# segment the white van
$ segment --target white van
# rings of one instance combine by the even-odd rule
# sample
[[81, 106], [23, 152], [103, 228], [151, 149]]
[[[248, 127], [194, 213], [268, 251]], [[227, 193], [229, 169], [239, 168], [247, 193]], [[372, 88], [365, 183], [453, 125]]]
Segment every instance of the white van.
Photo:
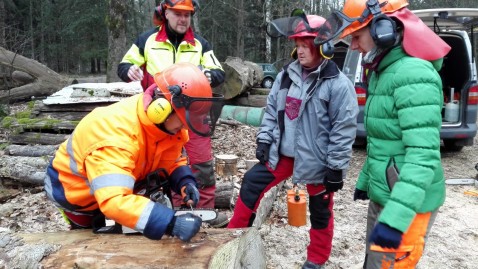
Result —
[[[447, 151], [459, 151], [465, 146], [473, 145], [473, 139], [477, 132], [478, 85], [477, 80], [477, 66], [474, 53], [473, 40], [469, 40], [473, 35], [473, 27], [478, 26], [478, 9], [464, 8], [450, 8], [446, 9], [434, 9], [414, 10], [413, 12], [420, 18], [451, 47], [451, 51], [445, 56], [442, 68], [439, 72], [442, 80], [444, 95], [444, 104], [442, 112], [442, 127], [440, 136]], [[362, 55], [357, 51], [353, 51], [349, 49], [344, 63], [343, 72], [354, 82], [360, 109], [358, 117], [358, 127], [355, 145], [362, 146], [366, 144], [366, 133], [363, 123], [363, 113], [367, 95], [366, 85], [362, 82], [364, 70], [361, 65]]]

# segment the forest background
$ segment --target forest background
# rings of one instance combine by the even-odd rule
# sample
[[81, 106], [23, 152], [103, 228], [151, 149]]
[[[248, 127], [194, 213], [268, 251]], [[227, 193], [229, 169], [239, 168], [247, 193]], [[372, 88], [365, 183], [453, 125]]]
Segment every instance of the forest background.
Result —
[[[0, 0], [0, 47], [21, 55], [38, 61], [56, 72], [70, 76], [96, 74], [106, 75], [106, 82], [120, 81], [116, 73], [117, 65], [139, 34], [153, 26], [152, 19], [154, 8], [159, 4], [160, 0]], [[300, 1], [286, 0], [198, 0], [200, 7], [193, 17], [193, 26], [195, 31], [204, 37], [212, 44], [216, 55], [220, 61], [225, 61], [228, 56], [233, 56], [254, 62], [280, 63], [288, 58], [293, 44], [285, 39], [268, 37], [265, 30], [268, 22], [276, 18], [288, 16], [294, 8], [302, 8], [309, 14], [318, 14], [325, 17], [334, 9], [341, 9], [344, 0], [304, 0]], [[478, 0], [410, 0], [409, 9], [419, 9], [445, 7], [455, 8], [478, 7]], [[0, 66], [0, 77], [8, 77], [14, 69]], [[0, 85], [0, 91], [10, 88], [5, 78]]]

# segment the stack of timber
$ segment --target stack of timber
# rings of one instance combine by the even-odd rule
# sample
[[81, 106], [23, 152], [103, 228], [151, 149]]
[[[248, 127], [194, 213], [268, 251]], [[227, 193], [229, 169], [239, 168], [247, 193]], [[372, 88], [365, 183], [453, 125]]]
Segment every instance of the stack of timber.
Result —
[[122, 99], [143, 91], [139, 83], [82, 83], [68, 86], [42, 100], [36, 100], [24, 111], [19, 114], [24, 116], [10, 116], [3, 119], [2, 124], [9, 132], [6, 149], [0, 159], [0, 178], [7, 183], [11, 180], [28, 185], [42, 185], [45, 171], [49, 161], [60, 144], [68, 138], [80, 120], [96, 107], [109, 105]]

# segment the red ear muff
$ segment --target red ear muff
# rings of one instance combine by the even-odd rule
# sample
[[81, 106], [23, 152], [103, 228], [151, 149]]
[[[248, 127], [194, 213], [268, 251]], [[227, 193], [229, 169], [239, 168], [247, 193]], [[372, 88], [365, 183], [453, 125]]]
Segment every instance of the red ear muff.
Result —
[[165, 2], [161, 2], [155, 9], [154, 12], [153, 21], [155, 25], [159, 25], [163, 24], [166, 20], [165, 15]]

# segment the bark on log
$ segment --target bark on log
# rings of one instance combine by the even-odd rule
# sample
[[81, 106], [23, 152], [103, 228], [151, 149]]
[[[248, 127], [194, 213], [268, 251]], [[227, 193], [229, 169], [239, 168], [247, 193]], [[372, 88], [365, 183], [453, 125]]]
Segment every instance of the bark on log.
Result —
[[19, 83], [23, 85], [30, 83], [31, 83], [34, 81], [34, 77], [33, 77], [29, 74], [25, 72], [16, 70], [12, 72], [12, 79]]
[[5, 148], [5, 154], [12, 156], [36, 157], [49, 156], [53, 156], [58, 148], [58, 146], [56, 145], [26, 145], [28, 146], [22, 145], [10, 145]]
[[245, 96], [238, 97], [233, 100], [232, 99], [231, 105], [241, 106], [258, 107], [266, 107], [267, 105], [267, 95], [256, 95], [248, 94]]
[[0, 47], [0, 64], [26, 73], [32, 76], [34, 82], [11, 89], [8, 91], [0, 92], [0, 103], [10, 102], [11, 103], [24, 100], [30, 100], [34, 95], [35, 97], [42, 96], [48, 96], [68, 85], [73, 83], [73, 79], [61, 75], [35, 60], [27, 58], [21, 55], [17, 54], [2, 47]]
[[259, 67], [255, 64], [251, 62], [244, 62], [241, 58], [235, 57], [228, 57], [224, 63], [222, 63], [223, 68], [226, 74], [226, 79], [224, 83], [214, 90], [224, 95], [226, 100], [231, 99], [246, 92], [254, 86], [258, 81], [262, 80], [263, 74], [256, 74]]
[[[18, 246], [18, 258], [31, 257], [34, 250], [33, 246], [38, 246], [41, 251], [47, 255], [36, 265], [33, 260], [28, 268], [103, 268], [107, 269], [120, 268], [189, 268], [193, 269], [202, 268], [218, 269], [223, 268], [265, 268], [265, 254], [260, 234], [255, 228], [241, 230], [217, 229], [202, 229], [190, 242], [185, 243], [176, 238], [164, 237], [160, 240], [150, 240], [140, 235], [94, 234], [89, 230], [82, 230], [54, 233], [30, 234], [19, 234], [23, 247]], [[29, 253], [20, 251], [29, 246]], [[48, 246], [51, 253], [45, 253]]]
[[233, 190], [234, 190], [233, 186], [231, 182], [217, 182], [216, 184], [215, 197], [215, 208], [220, 209], [230, 209], [231, 207], [231, 200], [233, 196]]
[[26, 145], [30, 144], [51, 145], [56, 145], [60, 144], [69, 138], [69, 134], [55, 134], [47, 133], [27, 132], [22, 133], [10, 135], [9, 139], [9, 143], [14, 144]]
[[49, 161], [49, 157], [35, 157], [13, 156], [9, 156], [5, 155], [0, 157], [0, 177], [13, 179], [18, 182], [29, 185], [43, 185], [45, 171]]

